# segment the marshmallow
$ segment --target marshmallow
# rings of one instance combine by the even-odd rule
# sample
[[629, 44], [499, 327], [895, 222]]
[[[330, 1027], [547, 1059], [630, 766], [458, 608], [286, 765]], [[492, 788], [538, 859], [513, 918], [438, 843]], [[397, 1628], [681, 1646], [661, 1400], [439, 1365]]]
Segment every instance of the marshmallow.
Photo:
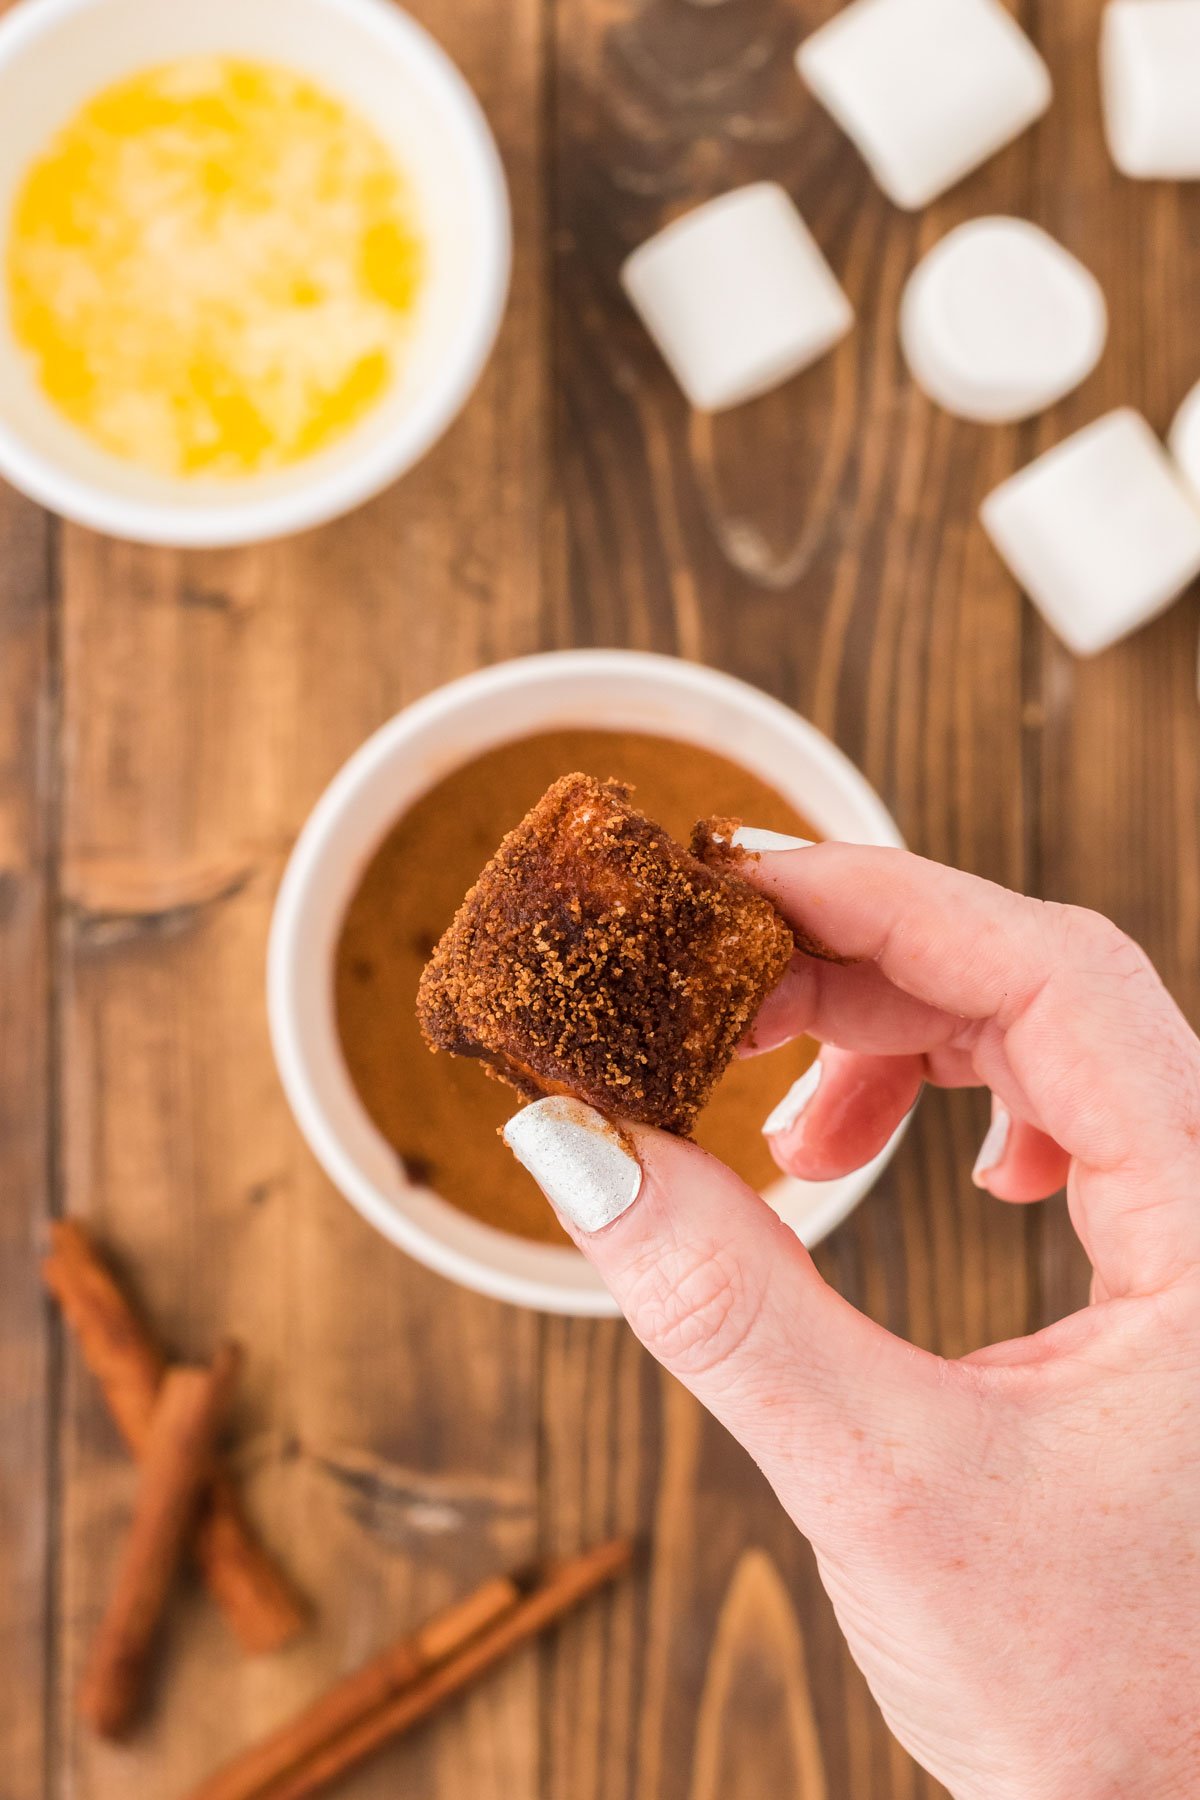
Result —
[[1177, 412], [1169, 432], [1168, 445], [1179, 470], [1188, 486], [1200, 502], [1200, 381], [1188, 394]]
[[1035, 49], [999, 0], [856, 0], [801, 44], [796, 59], [801, 76], [859, 148], [880, 186], [897, 205], [913, 211], [932, 201], [1017, 136], [1047, 109], [1053, 92], [1049, 72]]
[[928, 396], [957, 416], [987, 423], [1025, 419], [1049, 406], [1076, 387], [1096, 367], [1107, 336], [1107, 311], [1102, 291], [1090, 273], [1046, 232], [1022, 219], [993, 217], [973, 220], [951, 231], [923, 259], [907, 282], [900, 313], [901, 342], [911, 373]]
[[854, 311], [787, 193], [776, 184], [763, 182], [737, 189], [704, 204], [668, 225], [629, 256], [621, 271], [622, 285], [694, 408], [707, 411], [723, 410], [766, 391], [812, 363], [845, 335], [853, 325]]
[[1200, 572], [1200, 507], [1191, 499], [1146, 421], [1131, 409], [1118, 409], [1073, 435], [995, 489], [982, 504], [981, 519], [997, 550], [1053, 628], [1076, 655], [1087, 656], [1103, 650], [1166, 608]]
[[1112, 158], [1121, 173], [1134, 178], [1200, 178], [1200, 0], [1112, 0], [1104, 12], [1101, 31], [1101, 79], [1106, 137]]

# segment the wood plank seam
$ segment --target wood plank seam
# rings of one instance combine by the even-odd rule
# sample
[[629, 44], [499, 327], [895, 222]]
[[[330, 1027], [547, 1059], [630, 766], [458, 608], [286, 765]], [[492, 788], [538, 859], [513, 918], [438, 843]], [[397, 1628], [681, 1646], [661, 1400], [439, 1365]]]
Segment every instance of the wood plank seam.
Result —
[[[64, 1206], [62, 1027], [61, 890], [63, 795], [65, 768], [63, 720], [65, 715], [63, 638], [62, 523], [54, 514], [46, 514], [47, 705], [39, 756], [45, 784], [43, 870], [46, 897], [47, 971], [46, 1002], [46, 1151], [49, 1219], [62, 1217]], [[61, 1540], [64, 1476], [62, 1430], [66, 1384], [66, 1330], [47, 1298], [43, 1304], [50, 1310], [48, 1379], [46, 1400], [48, 1458], [46, 1503], [48, 1552], [44, 1588], [47, 1625], [43, 1685], [46, 1743], [46, 1800], [55, 1800], [66, 1784], [60, 1779], [63, 1746], [57, 1726], [65, 1703], [57, 1622], [61, 1615]]]

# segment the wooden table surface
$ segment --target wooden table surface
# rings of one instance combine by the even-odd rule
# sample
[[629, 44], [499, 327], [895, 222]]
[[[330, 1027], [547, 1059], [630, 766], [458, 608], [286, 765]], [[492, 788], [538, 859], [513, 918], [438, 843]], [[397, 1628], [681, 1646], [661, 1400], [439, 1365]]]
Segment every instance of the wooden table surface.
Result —
[[[890, 1739], [841, 1642], [810, 1557], [744, 1455], [649, 1361], [622, 1325], [543, 1319], [464, 1294], [386, 1247], [330, 1188], [299, 1141], [273, 1072], [261, 992], [271, 898], [296, 831], [331, 773], [377, 724], [443, 680], [516, 653], [611, 644], [678, 654], [733, 671], [798, 707], [861, 764], [917, 849], [1024, 889], [1103, 908], [1143, 940], [1193, 1019], [1200, 1016], [1200, 746], [1194, 594], [1129, 643], [1087, 665], [1071, 660], [1016, 592], [976, 523], [979, 500], [1009, 470], [1112, 405], [1132, 401], [1161, 429], [1200, 368], [1200, 190], [1119, 180], [1103, 152], [1095, 75], [1098, 0], [1023, 5], [1058, 90], [1049, 117], [923, 216], [895, 212], [791, 70], [794, 43], [833, 9], [830, 0], [425, 0], [416, 8], [478, 87], [501, 144], [516, 205], [516, 282], [498, 351], [465, 414], [420, 469], [355, 516], [293, 541], [234, 553], [182, 554], [104, 541], [0, 490], [0, 1777], [2, 1800], [167, 1800], [353, 1660], [487, 1572], [620, 1529], [652, 1537], [649, 1570], [343, 1787], [348, 1800], [763, 1800], [911, 1800], [941, 1792]], [[203, 1595], [188, 1591], [172, 1611], [154, 1720], [128, 1749], [97, 1747], [75, 1726], [70, 1703], [131, 1499], [132, 1473], [91, 1383], [43, 1302], [34, 1273], [47, 1219], [80, 1215], [111, 1243], [177, 1352], [203, 1354], [228, 1329], [250, 1349], [239, 1459], [254, 1517], [320, 1608], [319, 1627], [281, 1657], [244, 1661]], [[832, 356], [775, 395], [714, 422], [690, 416], [617, 287], [621, 257], [678, 209], [750, 178], [786, 182], [855, 302], [860, 325]], [[986, 1122], [983, 1098], [929, 1095], [888, 1179], [818, 1256], [827, 1278], [892, 1329], [947, 1354], [1036, 1327], [1083, 1300], [1087, 1274], [1060, 1203], [1010, 1210], [973, 1190], [967, 1172]], [[914, 260], [956, 221], [997, 210], [1035, 217], [1088, 262], [1111, 302], [1111, 340], [1100, 369], [1066, 404], [1028, 426], [987, 429], [953, 422], [913, 390], [896, 347], [897, 300]]]

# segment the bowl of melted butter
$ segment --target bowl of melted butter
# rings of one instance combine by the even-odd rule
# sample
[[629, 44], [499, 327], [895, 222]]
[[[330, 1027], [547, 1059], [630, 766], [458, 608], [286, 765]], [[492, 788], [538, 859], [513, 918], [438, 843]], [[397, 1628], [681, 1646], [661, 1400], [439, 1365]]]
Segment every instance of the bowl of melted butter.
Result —
[[502, 168], [486, 121], [465, 80], [429, 35], [388, 0], [205, 0], [203, 7], [164, 6], [160, 0], [22, 0], [0, 24], [0, 473], [35, 499], [70, 518], [120, 537], [180, 545], [226, 545], [283, 535], [342, 514], [391, 482], [428, 450], [464, 404], [486, 361], [502, 315], [509, 275], [509, 210]]

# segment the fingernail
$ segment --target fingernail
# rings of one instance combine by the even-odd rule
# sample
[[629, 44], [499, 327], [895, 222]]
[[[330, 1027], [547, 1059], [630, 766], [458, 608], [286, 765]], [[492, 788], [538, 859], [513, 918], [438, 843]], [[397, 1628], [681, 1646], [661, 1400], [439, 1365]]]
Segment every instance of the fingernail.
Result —
[[572, 1098], [555, 1096], [532, 1103], [507, 1122], [502, 1134], [505, 1143], [538, 1183], [556, 1210], [586, 1234], [599, 1231], [625, 1213], [638, 1197], [643, 1174], [622, 1133], [597, 1111]]
[[994, 1097], [992, 1119], [974, 1166], [971, 1178], [977, 1186], [984, 1186], [984, 1177], [999, 1165], [1003, 1159], [1011, 1130], [1011, 1117], [1007, 1109]]
[[796, 1081], [768, 1116], [762, 1128], [763, 1134], [768, 1137], [784, 1133], [793, 1126], [810, 1103], [818, 1088], [822, 1074], [822, 1065], [819, 1056]]
[[813, 846], [813, 840], [790, 836], [765, 829], [739, 826], [734, 832], [730, 841], [733, 847], [752, 852], [778, 852]]

